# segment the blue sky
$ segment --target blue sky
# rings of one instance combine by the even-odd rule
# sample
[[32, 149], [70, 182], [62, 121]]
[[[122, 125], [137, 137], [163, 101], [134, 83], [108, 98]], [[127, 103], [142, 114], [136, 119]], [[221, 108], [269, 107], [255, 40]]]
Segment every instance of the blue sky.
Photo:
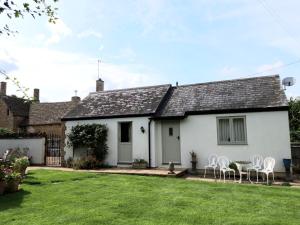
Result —
[[[58, 15], [60, 19], [56, 25], [49, 25], [44, 17], [34, 20], [29, 17], [13, 21], [8, 21], [10, 25], [19, 30], [19, 34], [14, 37], [0, 36], [0, 67], [19, 79], [23, 85], [32, 89], [36, 87], [41, 88], [41, 100], [46, 101], [56, 101], [67, 100], [77, 91], [82, 98], [95, 89], [95, 80], [97, 76], [97, 59], [101, 59], [100, 75], [105, 82], [105, 89], [122, 88], [167, 83], [175, 84], [176, 81], [183, 84], [274, 74], [280, 74], [281, 78], [291, 76], [300, 82], [299, 63], [288, 66], [283, 65], [300, 60], [300, 16], [299, 12], [300, 2], [295, 0], [282, 1], [278, 0], [225, 0], [205, 1], [197, 0], [175, 1], [152, 0], [142, 1], [109, 0], [99, 1], [93, 0], [77, 1], [65, 0], [58, 3]], [[294, 87], [290, 87], [286, 92], [288, 96], [300, 96], [300, 90], [298, 82]], [[16, 90], [10, 83], [8, 89], [11, 94]]]

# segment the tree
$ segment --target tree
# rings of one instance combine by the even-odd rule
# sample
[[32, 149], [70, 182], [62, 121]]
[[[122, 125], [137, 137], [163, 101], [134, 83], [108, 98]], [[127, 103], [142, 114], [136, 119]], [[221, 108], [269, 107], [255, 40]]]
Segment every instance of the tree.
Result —
[[294, 142], [299, 142], [300, 140], [300, 100], [295, 99], [291, 98], [289, 102], [289, 117], [290, 129], [290, 133], [291, 141]]
[[[48, 5], [45, 0], [26, 0], [22, 1], [20, 0], [16, 3], [15, 1], [11, 0], [0, 0], [0, 16], [6, 16], [10, 19], [13, 19], [22, 18], [26, 15], [31, 15], [34, 19], [39, 16], [47, 16], [48, 18], [48, 22], [51, 23], [55, 23], [58, 18], [56, 16], [56, 11], [59, 9], [52, 6], [53, 5]], [[9, 37], [12, 33], [13, 34], [17, 33], [17, 31], [13, 30], [6, 24], [0, 26], [0, 35], [7, 34]], [[54, 3], [58, 2], [58, 0], [48, 0]]]

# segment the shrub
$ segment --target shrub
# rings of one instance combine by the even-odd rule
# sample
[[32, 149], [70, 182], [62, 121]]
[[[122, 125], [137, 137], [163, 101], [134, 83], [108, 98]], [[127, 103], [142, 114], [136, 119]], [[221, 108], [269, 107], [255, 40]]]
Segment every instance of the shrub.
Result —
[[4, 165], [0, 166], [0, 182], [3, 181], [4, 181], [5, 177], [5, 175], [4, 166], [2, 166]]
[[106, 126], [105, 125], [97, 124], [87, 124], [83, 125], [79, 125], [72, 127], [71, 132], [67, 135], [68, 137], [68, 146], [70, 146], [74, 148], [83, 147], [91, 148], [93, 151], [93, 156], [99, 161], [103, 161], [107, 155], [108, 147], [106, 143], [107, 141], [107, 134], [108, 130]]
[[4, 128], [0, 127], [0, 137], [3, 136], [5, 137], [10, 135], [14, 134], [14, 132], [6, 128]]
[[73, 168], [76, 169], [93, 169], [97, 167], [97, 165], [99, 165], [100, 164], [98, 160], [93, 156], [86, 156], [88, 157], [83, 157], [79, 159], [74, 161], [73, 164]]
[[14, 162], [17, 158], [21, 158], [26, 156], [27, 157], [29, 150], [29, 148], [18, 148], [14, 149], [10, 149], [7, 155], [6, 160], [9, 161]]
[[142, 158], [141, 159], [137, 158], [136, 159], [135, 158], [133, 162], [136, 163], [140, 163], [138, 164], [145, 163], [149, 163], [147, 161]]
[[74, 161], [72, 157], [70, 157], [66, 160], [65, 164], [66, 162], [66, 167], [71, 168], [73, 167]]
[[229, 168], [234, 169], [236, 171], [238, 171], [237, 165], [233, 162], [232, 161], [229, 165]]
[[29, 165], [29, 161], [28, 157], [24, 156], [26, 157], [17, 158], [13, 164], [13, 169], [14, 171], [20, 173], [23, 177], [25, 174], [26, 169]]
[[5, 174], [4, 179], [6, 182], [7, 183], [15, 182], [16, 180], [16, 182], [20, 182], [22, 178], [20, 173], [15, 172], [11, 169], [5, 169], [4, 172]]

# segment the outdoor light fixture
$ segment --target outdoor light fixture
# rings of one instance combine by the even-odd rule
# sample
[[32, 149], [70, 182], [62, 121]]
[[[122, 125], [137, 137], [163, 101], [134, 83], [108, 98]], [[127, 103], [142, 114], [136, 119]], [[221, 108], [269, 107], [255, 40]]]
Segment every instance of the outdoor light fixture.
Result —
[[145, 133], [145, 129], [142, 125], [140, 128], [140, 129], [142, 133]]

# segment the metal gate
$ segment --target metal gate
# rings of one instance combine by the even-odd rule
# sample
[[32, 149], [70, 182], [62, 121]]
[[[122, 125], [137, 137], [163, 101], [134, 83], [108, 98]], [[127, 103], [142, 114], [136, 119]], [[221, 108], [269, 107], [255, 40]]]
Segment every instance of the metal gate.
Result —
[[46, 165], [49, 166], [61, 166], [61, 138], [59, 135], [51, 134], [49, 135], [47, 135], [46, 148]]

